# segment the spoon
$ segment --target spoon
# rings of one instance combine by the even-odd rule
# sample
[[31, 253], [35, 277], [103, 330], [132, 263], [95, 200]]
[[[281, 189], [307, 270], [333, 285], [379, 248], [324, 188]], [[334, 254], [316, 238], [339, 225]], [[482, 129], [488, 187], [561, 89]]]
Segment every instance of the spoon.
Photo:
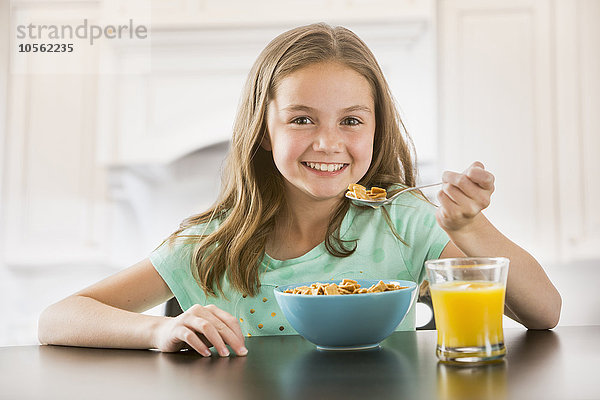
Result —
[[356, 199], [350, 195], [348, 190], [344, 196], [358, 203], [375, 208], [391, 203], [395, 198], [404, 193], [416, 190], [444, 184], [442, 182], [438, 182], [438, 183], [406, 188], [398, 192], [392, 196], [383, 200], [376, 200]]

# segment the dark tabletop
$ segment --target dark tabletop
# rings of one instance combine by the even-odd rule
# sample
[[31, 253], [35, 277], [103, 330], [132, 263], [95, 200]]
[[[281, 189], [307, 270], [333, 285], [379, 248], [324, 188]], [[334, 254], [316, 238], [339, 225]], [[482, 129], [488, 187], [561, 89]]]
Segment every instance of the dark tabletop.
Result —
[[307, 399], [453, 399], [600, 399], [600, 326], [576, 327], [561, 327], [551, 331], [504, 330], [508, 356], [501, 363], [480, 367], [453, 367], [438, 363], [435, 355], [436, 331], [397, 332], [384, 341], [380, 350], [353, 352], [323, 352], [299, 336], [253, 337], [246, 340], [248, 357], [204, 358], [193, 352], [169, 354], [155, 351], [95, 349], [52, 346], [0, 347], [0, 399]]

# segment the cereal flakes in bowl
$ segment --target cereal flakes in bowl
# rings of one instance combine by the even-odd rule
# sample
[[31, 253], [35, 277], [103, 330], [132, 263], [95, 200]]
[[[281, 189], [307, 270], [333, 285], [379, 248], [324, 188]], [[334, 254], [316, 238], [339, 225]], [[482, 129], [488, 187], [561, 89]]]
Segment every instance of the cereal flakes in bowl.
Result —
[[323, 283], [315, 281], [281, 286], [274, 289], [275, 297], [284, 315], [295, 330], [306, 339], [315, 344], [319, 350], [359, 350], [379, 347], [379, 343], [391, 334], [402, 321], [416, 299], [417, 284], [411, 281], [397, 280], [387, 280], [345, 279], [338, 283], [331, 282]]

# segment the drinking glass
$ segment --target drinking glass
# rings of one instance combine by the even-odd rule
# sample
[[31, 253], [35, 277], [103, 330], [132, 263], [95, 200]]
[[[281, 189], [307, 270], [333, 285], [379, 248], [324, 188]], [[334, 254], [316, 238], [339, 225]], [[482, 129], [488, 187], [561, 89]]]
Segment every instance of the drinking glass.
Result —
[[503, 336], [502, 320], [509, 263], [507, 258], [499, 257], [495, 258], [456, 258], [425, 261], [429, 281], [438, 337], [436, 355], [442, 361], [457, 364], [485, 363], [502, 359], [506, 352]]

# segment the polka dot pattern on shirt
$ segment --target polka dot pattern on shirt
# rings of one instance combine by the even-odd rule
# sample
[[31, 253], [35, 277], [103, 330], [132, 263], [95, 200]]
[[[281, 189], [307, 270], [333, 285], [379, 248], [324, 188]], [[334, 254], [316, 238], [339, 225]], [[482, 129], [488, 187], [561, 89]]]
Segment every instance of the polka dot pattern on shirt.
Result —
[[235, 314], [239, 321], [242, 331], [245, 336], [256, 336], [280, 334], [284, 333], [291, 334], [295, 332], [281, 311], [272, 290], [279, 285], [268, 284], [262, 283], [259, 293], [253, 297], [249, 295], [244, 296], [240, 294], [236, 303], [235, 310]]

